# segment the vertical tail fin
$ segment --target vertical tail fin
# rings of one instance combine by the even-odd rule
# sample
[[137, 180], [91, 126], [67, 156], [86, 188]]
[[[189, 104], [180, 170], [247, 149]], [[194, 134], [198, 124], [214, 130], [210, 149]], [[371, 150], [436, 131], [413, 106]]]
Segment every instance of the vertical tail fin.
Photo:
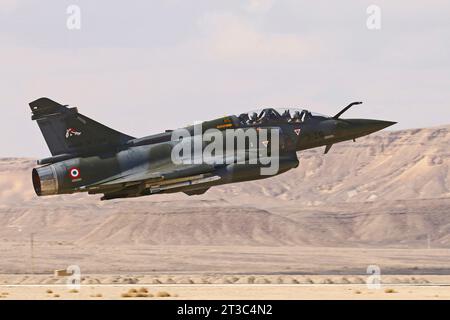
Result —
[[73, 155], [82, 154], [94, 150], [111, 149], [123, 144], [135, 138], [119, 132], [97, 122], [79, 113], [77, 108], [69, 108], [47, 98], [41, 98], [34, 101], [29, 104], [32, 111], [32, 120], [36, 120], [52, 155], [70, 154]]

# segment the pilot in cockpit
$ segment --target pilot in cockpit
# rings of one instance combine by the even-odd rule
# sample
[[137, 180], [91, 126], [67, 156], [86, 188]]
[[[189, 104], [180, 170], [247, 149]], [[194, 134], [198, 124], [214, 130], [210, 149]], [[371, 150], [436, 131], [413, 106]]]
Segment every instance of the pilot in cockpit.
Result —
[[302, 119], [304, 115], [304, 111], [301, 112], [297, 110], [294, 114], [292, 118], [292, 122], [302, 122]]
[[248, 115], [247, 113], [243, 113], [239, 115], [239, 119], [242, 124], [246, 124], [249, 123], [250, 120]]
[[304, 110], [305, 114], [303, 121], [305, 121], [312, 118], [313, 117], [311, 112], [309, 111], [305, 111]]
[[290, 121], [291, 119], [291, 115], [289, 110], [287, 108], [282, 115], [282, 118], [286, 120], [286, 121]]
[[256, 112], [253, 112], [250, 118], [249, 124], [250, 123], [256, 123], [258, 120], [258, 116]]

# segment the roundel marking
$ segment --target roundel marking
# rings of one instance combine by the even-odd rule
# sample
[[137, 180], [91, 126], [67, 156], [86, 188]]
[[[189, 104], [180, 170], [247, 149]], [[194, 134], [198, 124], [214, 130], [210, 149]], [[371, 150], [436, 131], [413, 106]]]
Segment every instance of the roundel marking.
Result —
[[71, 168], [69, 171], [70, 177], [74, 179], [79, 178], [80, 176], [80, 170], [77, 168]]

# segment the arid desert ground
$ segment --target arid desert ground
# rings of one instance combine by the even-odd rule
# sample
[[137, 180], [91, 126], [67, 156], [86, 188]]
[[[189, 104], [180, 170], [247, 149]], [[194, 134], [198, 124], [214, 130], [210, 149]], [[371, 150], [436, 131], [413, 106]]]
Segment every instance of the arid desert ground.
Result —
[[[0, 299], [159, 299], [413, 299], [450, 299], [450, 126], [433, 128], [382, 132], [352, 142], [335, 145], [327, 156], [321, 148], [299, 153], [300, 166], [292, 171], [270, 179], [213, 188], [204, 195], [189, 197], [183, 194], [166, 195], [101, 202], [98, 196], [88, 196], [83, 194], [38, 198], [34, 193], [31, 182], [31, 171], [36, 159], [0, 158]], [[81, 288], [67, 288], [67, 277], [54, 275], [54, 271], [74, 265], [80, 268]], [[380, 271], [381, 285], [376, 288], [367, 286], [374, 278], [366, 271], [369, 266]]]

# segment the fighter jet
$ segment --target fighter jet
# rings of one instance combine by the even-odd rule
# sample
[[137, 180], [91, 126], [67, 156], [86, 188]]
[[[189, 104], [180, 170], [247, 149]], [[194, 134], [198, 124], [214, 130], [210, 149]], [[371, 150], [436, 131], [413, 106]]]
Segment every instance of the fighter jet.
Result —
[[[76, 107], [61, 104], [44, 97], [31, 102], [32, 120], [36, 120], [50, 151], [53, 156], [37, 161], [38, 166], [32, 170], [32, 182], [37, 196], [45, 196], [86, 192], [90, 194], [103, 194], [101, 200], [136, 197], [165, 193], [183, 192], [188, 195], [201, 195], [214, 186], [266, 178], [287, 172], [300, 164], [296, 153], [303, 150], [320, 147], [324, 147], [324, 154], [329, 152], [333, 144], [362, 137], [393, 125], [397, 122], [363, 119], [341, 119], [342, 115], [353, 106], [362, 102], [353, 102], [332, 117], [321, 115], [302, 109], [282, 109], [266, 108], [257, 111], [227, 116], [178, 129], [138, 138], [119, 132], [97, 122], [79, 113]], [[225, 141], [229, 132], [234, 130], [251, 137], [248, 133], [253, 130], [258, 138], [255, 142], [245, 140], [243, 144], [232, 144], [231, 152], [220, 153], [215, 151], [205, 157], [205, 152], [213, 139], [197, 139], [208, 134]], [[261, 154], [277, 163], [277, 171], [269, 175], [261, 173], [261, 169], [268, 166], [268, 162], [262, 161]], [[174, 161], [174, 151], [181, 144], [189, 146], [180, 153], [181, 161]], [[199, 159], [194, 156], [184, 155], [186, 150], [195, 151], [196, 147], [202, 155]], [[261, 161], [253, 162], [247, 161], [251, 155], [257, 155]], [[183, 137], [177, 136], [176, 131], [185, 132]], [[272, 148], [276, 141], [277, 149]], [[263, 130], [270, 132], [263, 135]], [[186, 132], [191, 136], [185, 138]]]

